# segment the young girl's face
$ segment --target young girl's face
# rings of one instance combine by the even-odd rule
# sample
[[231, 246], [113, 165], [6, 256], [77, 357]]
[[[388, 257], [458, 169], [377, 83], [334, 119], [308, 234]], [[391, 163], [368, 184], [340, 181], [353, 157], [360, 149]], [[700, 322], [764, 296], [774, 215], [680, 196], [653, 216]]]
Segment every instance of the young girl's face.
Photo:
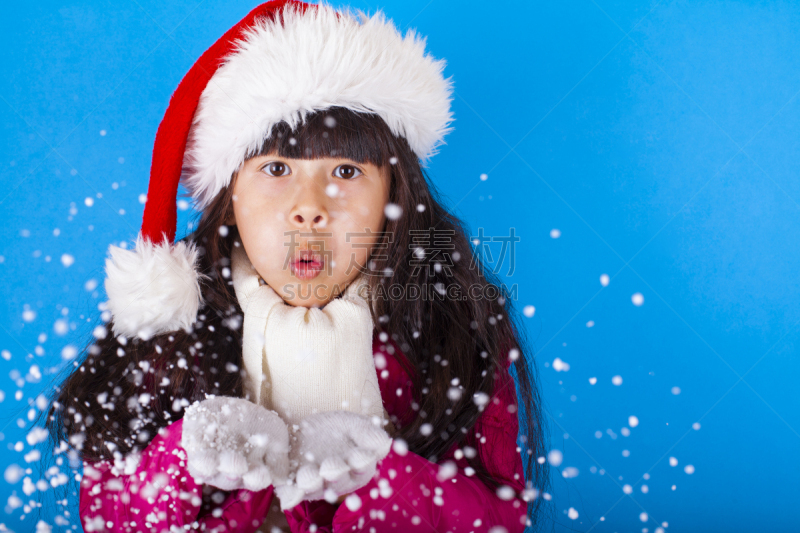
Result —
[[280, 157], [274, 152], [267, 156], [259, 156], [245, 161], [234, 182], [233, 199], [234, 220], [225, 221], [230, 225], [235, 224], [248, 257], [262, 278], [288, 303], [295, 306], [321, 307], [338, 295], [367, 267], [367, 262], [384, 226], [384, 207], [388, 201], [390, 178], [388, 169], [343, 158], [295, 159]]

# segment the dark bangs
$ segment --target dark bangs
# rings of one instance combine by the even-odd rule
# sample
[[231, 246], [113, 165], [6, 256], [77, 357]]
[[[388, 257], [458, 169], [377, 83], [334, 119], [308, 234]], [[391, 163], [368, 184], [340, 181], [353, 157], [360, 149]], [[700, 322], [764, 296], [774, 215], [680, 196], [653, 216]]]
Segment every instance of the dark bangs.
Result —
[[307, 114], [305, 120], [293, 131], [285, 121], [275, 125], [258, 150], [248, 153], [245, 159], [267, 155], [276, 151], [281, 157], [297, 159], [314, 159], [326, 157], [346, 158], [361, 163], [367, 162], [380, 167], [390, 164], [390, 158], [397, 156], [397, 143], [408, 143], [404, 138], [395, 137], [383, 119], [376, 114], [358, 113], [343, 107], [333, 107]]

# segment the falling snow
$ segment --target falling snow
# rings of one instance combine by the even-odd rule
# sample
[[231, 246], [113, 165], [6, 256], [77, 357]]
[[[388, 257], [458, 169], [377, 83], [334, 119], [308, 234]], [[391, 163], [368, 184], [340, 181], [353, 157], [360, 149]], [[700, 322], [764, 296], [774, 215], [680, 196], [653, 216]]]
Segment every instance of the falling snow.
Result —
[[557, 467], [562, 463], [563, 459], [563, 455], [561, 451], [556, 449], [553, 449], [548, 453], [547, 460], [552, 466]]
[[561, 360], [560, 358], [556, 357], [552, 364], [553, 369], [559, 372], [563, 371], [565, 372], [569, 370], [571, 366], [567, 363]]
[[578, 468], [569, 466], [571, 467], [567, 467], [562, 470], [562, 476], [565, 478], [574, 478], [578, 476], [579, 472]]
[[76, 347], [72, 345], [67, 345], [62, 349], [61, 353], [61, 357], [65, 360], [70, 360], [74, 359], [77, 355], [78, 351]]
[[34, 321], [37, 315], [36, 312], [30, 309], [25, 309], [22, 314], [22, 319], [26, 322], [30, 322]]
[[391, 220], [396, 220], [400, 218], [402, 214], [402, 207], [396, 204], [392, 203], [387, 203], [384, 209], [384, 212], [387, 218]]
[[[239, 488], [259, 490], [271, 483], [304, 491], [306, 495], [314, 491], [317, 497], [332, 502], [339, 500], [339, 492], [332, 489], [329, 483], [334, 477], [343, 475], [338, 470], [346, 469], [351, 481], [357, 478], [345, 450], [330, 447], [328, 430], [314, 442], [309, 438], [305, 441], [304, 456], [291, 455], [292, 443], [302, 442], [302, 430], [285, 427], [287, 441], [283, 442], [280, 427], [262, 413], [238, 417], [236, 408], [221, 401], [218, 411], [202, 413], [198, 407], [199, 403], [192, 404], [184, 398], [171, 399], [172, 415], [185, 409], [184, 422], [185, 447], [189, 454], [185, 461], [196, 480], [228, 490]], [[59, 468], [78, 465], [78, 455], [68, 455], [66, 446], [58, 452], [60, 462], [45, 474], [36, 474], [33, 467], [42, 460], [43, 452], [36, 448], [50, 437], [45, 429], [38, 427], [30, 428], [25, 421], [31, 422], [50, 407], [48, 398], [44, 395], [24, 393], [22, 389], [27, 383], [36, 383], [54, 371], [45, 365], [29, 364], [34, 356], [53, 355], [57, 360], [60, 348], [61, 363], [78, 366], [79, 348], [71, 344], [47, 345], [48, 331], [52, 326], [51, 343], [68, 339], [58, 339], [81, 327], [85, 327], [97, 341], [106, 339], [113, 333], [104, 325], [86, 324], [83, 316], [58, 305], [60, 317], [53, 317], [41, 310], [42, 304], [33, 302], [24, 306], [21, 315], [22, 321], [46, 332], [32, 331], [32, 340], [38, 334], [38, 345], [29, 347], [31, 354], [3, 349], [0, 354], [5, 361], [20, 361], [10, 375], [18, 390], [12, 394], [13, 389], [8, 391], [8, 403], [13, 397], [17, 404], [6, 403], [4, 407], [19, 406], [23, 409], [16, 422], [20, 428], [27, 428], [20, 441], [7, 443], [9, 453], [16, 452], [14, 462], [6, 467], [3, 475], [6, 482], [16, 488], [6, 500], [6, 512], [22, 508], [28, 513], [35, 507], [34, 495], [68, 483], [73, 479]], [[531, 457], [539, 464], [547, 463], [558, 469], [566, 461], [578, 466], [567, 466], [560, 470], [561, 476], [571, 483], [584, 470], [583, 478], [592, 479], [587, 473], [606, 475], [605, 470], [583, 463], [570, 448], [550, 450], [545, 457]], [[636, 438], [618, 440], [618, 435], [611, 428], [587, 433], [603, 441], [591, 443], [601, 446], [613, 446], [613, 453], [628, 457], [633, 453], [638, 457], [642, 456], [635, 447]], [[394, 490], [388, 480], [382, 479], [375, 492], [363, 498], [351, 491], [342, 504], [349, 510], [355, 512], [369, 504], [369, 500], [390, 495]], [[549, 501], [553, 496], [529, 487], [520, 494], [507, 484], [496, 489], [496, 496], [502, 500], [510, 501], [521, 496], [526, 502], [540, 497]], [[470, 466], [461, 471], [454, 461], [445, 461], [438, 465], [435, 480], [442, 483], [456, 481], [459, 475], [472, 476], [476, 473]], [[51, 532], [54, 526], [68, 526], [72, 524], [68, 513], [49, 517], [50, 523], [40, 520], [34, 524], [28, 522], [28, 531], [32, 525], [37, 533]], [[632, 434], [630, 428], [638, 428], [641, 420], [635, 415], [628, 415], [627, 426], [620, 428], [619, 413], [614, 413], [614, 421], [607, 421], [598, 427], [612, 425], [624, 438]], [[452, 402], [461, 402], [466, 389], [456, 378], [445, 386], [448, 399]], [[97, 290], [102, 291], [101, 282], [94, 278], [88, 279], [82, 278], [75, 282], [88, 293], [81, 296], [98, 298]], [[108, 391], [100, 391], [94, 396], [101, 407], [113, 410], [116, 392], [112, 394], [110, 386]], [[491, 405], [492, 397], [482, 391], [472, 395], [472, 401], [481, 413]], [[408, 442], [396, 437], [389, 445], [393, 453], [401, 457], [409, 454]], [[403, 214], [402, 207], [389, 202], [383, 210], [389, 220], [398, 220]], [[440, 487], [429, 487], [430, 499], [436, 507], [443, 505], [446, 496]], [[149, 392], [133, 397], [134, 408], [140, 409], [150, 404], [154, 398]], [[455, 459], [475, 459], [477, 450], [468, 446], [463, 446], [456, 451]], [[122, 471], [132, 473], [139, 458], [135, 453], [121, 461]], [[419, 428], [419, 435], [439, 439], [431, 423], [422, 423]], [[550, 365], [557, 372], [568, 372], [571, 366], [559, 357], [555, 357]], [[324, 191], [329, 197], [336, 198], [344, 194], [336, 184], [329, 184]], [[72, 267], [76, 260], [73, 254], [63, 253], [59, 259], [64, 268]], [[676, 490], [676, 485], [657, 480], [651, 482], [655, 491], [659, 488]], [[190, 369], [192, 359], [181, 357], [175, 362], [180, 369]], [[375, 358], [376, 368], [380, 371], [387, 368], [387, 360], [378, 354]], [[533, 318], [537, 309], [532, 305], [525, 305], [522, 310], [524, 317]], [[643, 293], [637, 292], [630, 297], [636, 307], [644, 305]], [[509, 361], [517, 361], [523, 353], [513, 347], [508, 353]], [[639, 412], [646, 423], [637, 433], [655, 424], [651, 416]], [[575, 370], [563, 378], [566, 383], [570, 375], [575, 376], [585, 388], [585, 377]], [[599, 334], [608, 327], [608, 317], [599, 317], [602, 327], [588, 337]], [[578, 520], [579, 512], [570, 506], [565, 512], [571, 520]], [[109, 322], [111, 314], [100, 304], [98, 308], [104, 322]], [[584, 362], [575, 355], [568, 355], [578, 369], [585, 368]], [[622, 485], [623, 493], [629, 495], [634, 492], [635, 483]], [[611, 281], [609, 275], [602, 273], [599, 278], [602, 286], [607, 287]], [[553, 227], [549, 233], [552, 240], [561, 238], [561, 230]], [[219, 225], [219, 235], [226, 238], [229, 234], [229, 226]], [[178, 200], [177, 205], [180, 210], [189, 210], [190, 204], [185, 200]], [[82, 203], [87, 207], [93, 207], [96, 201], [94, 197], [86, 197]], [[73, 201], [70, 206], [70, 218], [78, 215], [78, 206]], [[684, 474], [691, 475], [696, 471], [693, 465], [687, 464], [683, 468]], [[623, 383], [621, 375], [614, 375], [611, 379], [613, 385], [619, 386]], [[241, 368], [229, 362], [225, 370], [229, 372], [239, 372]], [[125, 341], [121, 340], [117, 355], [126, 356]], [[370, 451], [367, 463], [375, 463], [379, 454]], [[650, 486], [645, 484], [638, 487], [642, 494], [650, 494]], [[414, 252], [420, 260], [425, 257], [425, 249], [418, 248]], [[681, 395], [681, 387], [673, 386], [669, 390], [672, 395]], [[147, 374], [150, 363], [142, 362], [140, 374]], [[669, 465], [676, 468], [680, 462], [674, 457], [669, 457]], [[303, 479], [296, 467], [302, 464], [307, 468]], [[147, 195], [143, 193], [138, 195], [139, 204], [147, 203]], [[85, 435], [77, 434], [71, 444], [78, 445]], [[230, 278], [230, 268], [221, 268], [224, 279]], [[602, 387], [585, 392], [587, 397], [602, 391]], [[589, 320], [584, 323], [588, 329], [596, 326], [595, 320]], [[166, 388], [171, 382], [165, 376], [159, 385]], [[326, 126], [335, 127], [335, 119], [327, 117]], [[506, 528], [490, 527], [491, 533], [501, 533]], [[597, 385], [598, 377], [588, 377], [589, 385]], [[650, 520], [646, 512], [638, 516], [643, 523]], [[416, 210], [423, 213], [426, 209], [425, 204], [417, 204]], [[6, 392], [0, 389], [0, 402], [6, 401]], [[316, 456], [326, 456], [327, 462], [308, 458]], [[287, 502], [296, 495], [284, 490]], [[662, 533], [667, 526], [665, 522], [654, 531]], [[32, 233], [26, 229], [21, 232], [21, 237], [29, 237]], [[279, 456], [287, 458], [285, 466], [275, 458]], [[479, 519], [472, 525], [477, 528], [485, 525]], [[488, 174], [480, 174], [480, 181], [488, 181]], [[61, 234], [61, 229], [55, 228], [52, 233], [56, 237]], [[698, 421], [690, 426], [695, 430], [701, 429]], [[523, 439], [518, 452], [526, 452]], [[612, 372], [628, 370], [610, 366]], [[632, 383], [637, 384], [638, 376], [632, 374]], [[667, 391], [662, 385], [660, 395], [666, 395]], [[398, 158], [392, 157], [389, 163], [396, 164]], [[39, 257], [43, 254], [37, 250], [32, 256]], [[340, 425], [330, 431], [342, 431]], [[40, 309], [41, 318], [32, 307]], [[492, 325], [500, 319], [491, 317]], [[6, 527], [0, 523], [0, 531], [5, 531]], [[111, 188], [117, 189], [120, 184], [114, 183]], [[236, 318], [232, 318], [230, 325], [235, 325]], [[7, 438], [0, 432], [0, 441]], [[680, 474], [681, 469], [672, 471], [676, 475]], [[575, 395], [570, 395], [572, 402], [577, 399]], [[129, 244], [122, 242], [121, 247], [126, 248]], [[19, 317], [19, 307], [13, 311]], [[123, 163], [125, 158], [119, 157], [118, 162]], [[649, 474], [644, 474], [643, 479], [649, 479]], [[487, 443], [485, 438], [480, 440], [481, 444]], [[414, 339], [420, 335], [414, 331]], [[104, 528], [106, 524], [101, 524], [97, 527]], [[103, 129], [100, 135], [107, 135]], [[581, 440], [576, 433], [575, 440]], [[419, 526], [421, 520], [415, 517]], [[101, 201], [98, 208], [105, 205]], [[469, 395], [464, 400], [469, 403]], [[631, 404], [635, 410], [637, 404]]]

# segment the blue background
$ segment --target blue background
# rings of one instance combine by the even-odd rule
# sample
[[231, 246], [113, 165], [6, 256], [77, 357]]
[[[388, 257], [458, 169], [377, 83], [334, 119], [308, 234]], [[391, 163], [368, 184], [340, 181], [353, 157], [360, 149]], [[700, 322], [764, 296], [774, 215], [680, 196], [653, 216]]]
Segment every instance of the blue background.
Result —
[[[567, 0], [499, 3], [406, 0], [350, 3], [371, 13], [380, 8], [402, 28], [418, 28], [434, 56], [446, 58], [455, 83], [455, 130], [429, 167], [432, 177], [473, 231], [502, 236], [514, 228], [518, 236], [513, 273], [508, 271], [509, 257], [497, 268], [507, 284], [518, 284], [519, 306], [535, 305], [535, 315], [525, 319], [536, 353], [552, 447], [563, 452], [564, 461], [554, 472], [555, 531], [655, 531], [667, 521], [667, 531], [800, 531], [796, 503], [800, 497], [800, 404], [795, 389], [798, 376], [800, 193], [796, 164], [800, 151], [800, 4], [789, 2]], [[99, 318], [105, 253], [110, 243], [132, 242], [140, 225], [154, 135], [174, 88], [199, 55], [256, 4], [252, 1], [116, 1], [4, 3], [0, 20], [3, 56], [0, 85], [0, 277], [4, 286], [0, 312], [0, 349], [10, 352], [10, 360], [0, 359], [2, 470], [11, 463], [29, 467], [13, 446], [27, 435], [29, 403], [52, 382], [64, 345], [84, 343]], [[34, 523], [17, 509], [0, 518], [11, 530], [32, 531]], [[13, 491], [22, 497], [21, 484], [0, 481], [0, 509]], [[66, 318], [71, 329], [65, 336], [53, 331], [57, 318]], [[179, 236], [185, 234], [191, 211], [181, 210]], [[558, 356], [570, 369], [557, 372], [551, 364]], [[41, 368], [42, 379], [27, 374], [32, 363]], [[578, 477], [562, 477], [565, 467], [578, 468]], [[640, 423], [623, 436], [632, 414]], [[71, 522], [77, 523], [76, 498], [70, 506]], [[62, 254], [74, 255], [74, 265], [62, 265]], [[644, 295], [641, 307], [631, 303], [635, 292]], [[94, 291], [84, 287], [92, 278], [100, 284]], [[23, 319], [26, 309], [36, 312], [32, 322]]]

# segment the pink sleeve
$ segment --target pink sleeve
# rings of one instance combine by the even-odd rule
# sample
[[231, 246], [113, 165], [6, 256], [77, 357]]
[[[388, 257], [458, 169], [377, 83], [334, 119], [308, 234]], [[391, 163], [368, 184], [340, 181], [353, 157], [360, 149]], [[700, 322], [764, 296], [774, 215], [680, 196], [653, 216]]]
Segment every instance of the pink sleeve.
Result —
[[332, 520], [337, 508], [335, 504], [331, 504], [324, 500], [307, 501], [307, 499], [284, 513], [292, 533], [332, 533]]
[[[506, 366], [505, 371], [498, 374], [494, 394], [475, 426], [474, 433], [477, 450], [493, 478], [514, 489], [513, 494], [502, 490], [499, 495], [488, 487], [474, 475], [468, 475], [466, 458], [454, 459], [455, 446], [437, 465], [414, 453], [399, 455], [393, 449], [378, 467], [378, 475], [366, 486], [354, 492], [360, 500], [360, 506], [341, 504], [334, 516], [334, 532], [352, 531], [353, 527], [367, 531], [374, 528], [375, 532], [412, 530], [421, 532], [462, 531], [487, 532], [494, 526], [503, 526], [510, 533], [523, 531], [527, 518], [527, 505], [518, 494], [525, 488], [522, 460], [516, 444], [518, 429], [515, 388]], [[453, 478], [440, 480], [438, 476], [442, 464], [449, 460], [455, 463], [457, 470]]]
[[393, 450], [379, 464], [378, 475], [365, 486], [352, 493], [358, 497], [357, 505], [351, 500], [340, 505], [333, 518], [333, 531], [338, 533], [359, 529], [376, 533], [403, 531], [427, 532], [458, 531], [488, 532], [493, 526], [503, 526], [510, 533], [523, 531], [526, 518], [526, 503], [520, 499], [513, 497], [507, 500], [502, 499], [474, 476], [467, 476], [461, 468], [449, 479], [437, 478], [441, 467], [409, 451], [403, 457]]
[[[256, 492], [241, 490], [230, 493], [217, 509], [210, 513], [201, 514], [202, 486], [197, 484], [186, 469], [186, 453], [180, 445], [183, 420], [178, 420], [160, 432], [144, 450], [139, 463], [132, 473], [119, 472], [110, 462], [85, 463], [83, 477], [80, 485], [79, 512], [85, 532], [101, 531], [133, 533], [138, 532], [168, 532], [186, 526], [203, 531], [251, 533], [257, 529], [266, 514], [273, 495], [272, 487]], [[252, 517], [263, 517], [254, 521]]]

